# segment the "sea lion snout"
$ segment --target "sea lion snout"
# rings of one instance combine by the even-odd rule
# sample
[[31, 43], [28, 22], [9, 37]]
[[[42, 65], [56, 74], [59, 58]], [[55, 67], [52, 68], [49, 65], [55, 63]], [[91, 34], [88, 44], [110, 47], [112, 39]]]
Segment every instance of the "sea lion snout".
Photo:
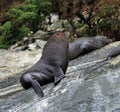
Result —
[[106, 37], [102, 37], [104, 38], [102, 39], [104, 44], [107, 44], [111, 42], [112, 40], [105, 36]]

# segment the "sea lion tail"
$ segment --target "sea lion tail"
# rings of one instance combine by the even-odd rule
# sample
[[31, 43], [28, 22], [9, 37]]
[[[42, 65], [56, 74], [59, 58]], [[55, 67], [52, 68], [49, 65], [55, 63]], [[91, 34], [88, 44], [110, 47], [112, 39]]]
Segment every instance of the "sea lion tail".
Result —
[[35, 92], [39, 97], [43, 97], [44, 95], [41, 87], [37, 80], [32, 80], [34, 79], [31, 80], [32, 86]]

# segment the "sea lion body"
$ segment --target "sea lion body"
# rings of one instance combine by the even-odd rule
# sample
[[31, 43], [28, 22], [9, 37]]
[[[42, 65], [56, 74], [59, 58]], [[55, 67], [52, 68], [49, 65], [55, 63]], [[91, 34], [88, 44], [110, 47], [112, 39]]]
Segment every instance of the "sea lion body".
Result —
[[41, 86], [46, 84], [49, 83], [54, 82], [56, 85], [63, 77], [64, 79], [64, 76], [68, 66], [68, 47], [69, 49], [68, 41], [66, 37], [63, 32], [57, 32], [53, 34], [44, 46], [42, 55], [39, 61], [28, 70], [21, 76], [20, 81], [22, 85], [25, 89], [27, 89], [31, 87], [33, 87], [33, 88], [38, 95], [38, 96], [42, 97], [43, 96], [43, 92], [42, 91]]
[[97, 36], [92, 38], [94, 39], [92, 41], [94, 45], [94, 49], [98, 49], [110, 43], [111, 41], [112, 43], [112, 39], [107, 38], [109, 37], [103, 36]]
[[120, 45], [119, 45], [116, 47], [112, 48], [106, 57], [102, 59], [91, 62], [87, 63], [86, 65], [90, 63], [96, 62], [97, 63], [93, 66], [97, 66], [95, 65], [102, 62], [106, 62], [105, 63], [112, 59], [113, 58], [119, 55], [120, 55]]
[[116, 46], [118, 47], [114, 47], [113, 50], [112, 48], [107, 57], [107, 59], [110, 59], [119, 55], [120, 55], [120, 45]]
[[111, 42], [111, 40], [104, 36], [98, 36], [89, 38], [87, 37], [79, 38], [69, 44], [69, 59], [71, 60], [77, 58], [79, 55], [91, 52], [92, 51], [100, 48]]
[[[85, 52], [85, 50], [90, 51], [91, 50], [91, 48], [94, 48], [92, 47], [92, 42], [90, 41], [90, 39], [87, 39], [87, 38], [76, 39], [76, 40], [70, 43], [69, 45], [69, 57], [70, 59], [73, 59], [80, 55], [80, 54], [83, 54]], [[89, 49], [86, 48], [89, 48]], [[90, 49], [90, 50], [89, 50]]]

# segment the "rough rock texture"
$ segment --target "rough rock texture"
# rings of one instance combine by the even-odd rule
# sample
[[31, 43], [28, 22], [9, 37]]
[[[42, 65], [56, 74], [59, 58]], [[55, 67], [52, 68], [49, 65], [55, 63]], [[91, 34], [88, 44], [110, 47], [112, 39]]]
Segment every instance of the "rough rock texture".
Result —
[[[48, 25], [47, 31], [61, 31], [65, 30], [71, 32], [73, 31], [73, 28], [72, 27], [67, 20], [60, 20], [62, 21], [57, 21], [50, 25]], [[63, 26], [64, 26], [64, 27], [63, 28]]]
[[38, 61], [41, 56], [41, 54], [42, 50], [40, 48], [39, 50], [33, 51], [32, 52], [28, 51], [13, 52], [4, 50], [0, 50], [0, 89], [4, 87], [10, 86], [10, 85], [14, 84], [19, 83], [19, 80], [18, 80], [21, 73], [27, 69], [27, 68], [32, 67], [30, 66], [36, 62]]
[[[70, 62], [68, 70], [66, 74], [66, 78], [64, 78], [55, 88], [52, 83], [43, 87], [45, 95], [45, 97], [41, 98], [40, 98], [34, 93], [33, 89], [25, 90], [27, 91], [21, 90], [19, 88], [19, 92], [15, 93], [15, 91], [11, 95], [10, 91], [6, 96], [6, 91], [21, 87], [20, 85], [12, 86], [9, 88], [1, 88], [0, 93], [4, 93], [1, 95], [0, 106], [0, 112], [120, 112], [120, 68], [119, 70], [120, 64], [120, 56], [118, 56], [109, 61], [103, 62], [98, 62], [96, 61], [106, 57], [112, 47], [117, 46], [120, 42], [115, 42], [117, 43], [110, 44], [106, 46], [105, 47], [80, 57]], [[39, 58], [37, 50], [36, 57], [30, 57], [28, 58], [28, 52], [23, 52], [26, 53], [26, 59], [22, 57], [17, 58], [18, 53], [22, 53], [20, 52], [19, 52], [15, 54], [14, 52], [14, 58], [11, 52], [5, 51], [3, 50], [0, 56], [0, 59], [2, 59], [2, 65], [6, 65], [4, 61], [9, 57], [9, 65], [11, 62], [14, 67], [12, 68], [16, 68], [16, 65], [22, 65], [21, 61], [24, 62], [27, 58], [27, 62], [29, 62], [29, 66], [34, 62], [29, 59], [36, 60]], [[5, 71], [10, 70], [17, 70], [15, 69], [11, 69], [7, 66], [5, 70]], [[14, 66], [14, 61], [18, 58], [19, 59], [19, 63], [18, 61]], [[19, 73], [19, 69], [17, 73], [11, 76], [13, 77]], [[5, 68], [1, 68], [0, 72]], [[8, 72], [3, 74], [5, 75], [9, 73]], [[0, 78], [1, 81], [0, 86], [3, 80], [1, 79]], [[28, 68], [27, 66], [24, 70]], [[7, 75], [6, 78], [8, 77]]]
[[9, 50], [12, 51], [20, 51], [31, 50], [29, 51], [37, 50], [41, 48], [43, 48], [43, 47], [46, 42], [45, 40], [48, 40], [49, 36], [50, 38], [51, 32], [44, 32], [40, 30], [38, 31], [31, 37], [26, 37], [22, 40], [18, 42], [14, 45], [11, 46]]
[[45, 32], [41, 30], [38, 30], [33, 36], [34, 40], [35, 39], [48, 40], [50, 36], [50, 32]]
[[[9, 50], [12, 51], [23, 51], [28, 50], [32, 51], [37, 50], [40, 48], [44, 48], [43, 47], [46, 42], [50, 37], [53, 33], [53, 32], [57, 31], [61, 31], [65, 30], [66, 36], [69, 37], [71, 33], [72, 31], [73, 33], [73, 29], [67, 20], [63, 20], [59, 21], [56, 21], [51, 24], [52, 25], [47, 25], [46, 28], [47, 26], [47, 31], [38, 30], [34, 35], [33, 33], [28, 36], [29, 37], [24, 37], [23, 40], [22, 40], [18, 42], [14, 45], [11, 46]], [[64, 29], [63, 27], [64, 25]]]

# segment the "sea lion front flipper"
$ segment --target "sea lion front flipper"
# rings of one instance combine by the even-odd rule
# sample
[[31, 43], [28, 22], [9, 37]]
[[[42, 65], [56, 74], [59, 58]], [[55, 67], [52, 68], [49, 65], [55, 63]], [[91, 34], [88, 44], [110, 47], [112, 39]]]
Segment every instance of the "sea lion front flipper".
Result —
[[56, 69], [54, 79], [54, 84], [57, 85], [60, 81], [63, 77], [64, 79], [64, 74], [62, 69], [60, 68], [62, 67], [56, 67]]
[[32, 80], [32, 86], [35, 92], [39, 97], [43, 97], [44, 95], [41, 87], [37, 80]]

